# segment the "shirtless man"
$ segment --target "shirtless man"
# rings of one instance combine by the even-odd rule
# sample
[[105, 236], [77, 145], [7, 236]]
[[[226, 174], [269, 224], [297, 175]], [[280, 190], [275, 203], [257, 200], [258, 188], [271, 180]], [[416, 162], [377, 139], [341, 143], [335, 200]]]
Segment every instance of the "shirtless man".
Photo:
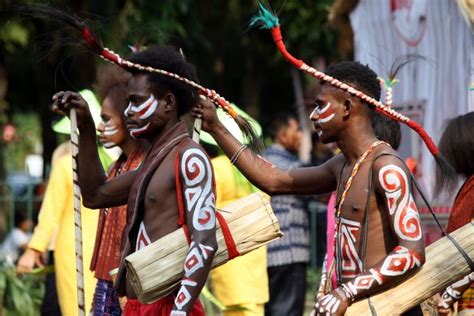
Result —
[[[164, 76], [142, 72], [132, 72], [132, 77], [128, 84], [128, 95], [129, 105], [125, 111], [127, 128], [133, 137], [147, 139], [152, 145], [152, 149], [138, 170], [129, 172], [107, 181], [105, 174], [100, 165], [95, 147], [96, 139], [93, 123], [85, 102], [78, 94], [71, 92], [58, 92], [53, 98], [58, 109], [66, 112], [71, 108], [76, 108], [80, 133], [79, 168], [79, 181], [81, 185], [84, 205], [95, 208], [104, 208], [128, 203], [127, 233], [122, 243], [122, 259], [116, 285], [121, 295], [126, 294], [128, 299], [124, 311], [125, 315], [196, 315], [204, 315], [202, 307], [197, 298], [206, 280], [217, 245], [215, 233], [214, 179], [210, 161], [200, 146], [192, 141], [187, 134], [184, 123], [179, 120], [195, 103], [197, 93], [189, 86]], [[185, 275], [177, 292], [152, 304], [142, 304], [137, 301], [132, 287], [126, 279], [123, 261], [125, 256], [178, 229], [181, 225], [185, 227], [190, 245], [184, 267]], [[193, 67], [184, 61], [183, 57], [174, 48], [153, 46], [144, 51], [133, 54], [129, 60], [135, 63], [166, 70], [192, 80], [195, 76]]]
[[[337, 190], [338, 195], [335, 212], [337, 220], [335, 250], [336, 264], [332, 271], [337, 275], [337, 287], [316, 299], [313, 314], [343, 315], [351, 302], [363, 298], [403, 280], [413, 271], [424, 263], [424, 245], [418, 212], [412, 196], [409, 171], [393, 149], [388, 144], [378, 141], [371, 127], [371, 108], [357, 97], [325, 83], [316, 100], [315, 109], [310, 117], [323, 143], [337, 142], [342, 152], [319, 167], [297, 168], [286, 171], [279, 169], [244, 147], [232, 136], [218, 120], [211, 102], [201, 102], [193, 110], [193, 115], [203, 118], [203, 129], [209, 132], [228, 156], [233, 158], [237, 166], [251, 182], [269, 194], [319, 194]], [[375, 98], [380, 99], [380, 85], [375, 74], [371, 69], [356, 62], [344, 62], [329, 68], [327, 74]]]

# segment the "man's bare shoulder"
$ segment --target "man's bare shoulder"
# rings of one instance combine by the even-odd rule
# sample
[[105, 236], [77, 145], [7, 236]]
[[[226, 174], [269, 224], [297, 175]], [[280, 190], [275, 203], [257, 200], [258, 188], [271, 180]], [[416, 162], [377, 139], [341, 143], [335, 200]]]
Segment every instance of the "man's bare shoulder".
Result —
[[182, 159], [188, 157], [193, 154], [199, 156], [208, 161], [210, 161], [210, 159], [203, 147], [199, 144], [191, 140], [189, 140], [179, 147], [179, 151], [178, 154], [181, 160]]
[[373, 164], [373, 168], [374, 178], [376, 185], [381, 191], [385, 191], [384, 187], [387, 186], [383, 184], [392, 183], [408, 185], [410, 177], [410, 172], [404, 161], [400, 157], [396, 151], [389, 147], [383, 149], [376, 153], [376, 158]]

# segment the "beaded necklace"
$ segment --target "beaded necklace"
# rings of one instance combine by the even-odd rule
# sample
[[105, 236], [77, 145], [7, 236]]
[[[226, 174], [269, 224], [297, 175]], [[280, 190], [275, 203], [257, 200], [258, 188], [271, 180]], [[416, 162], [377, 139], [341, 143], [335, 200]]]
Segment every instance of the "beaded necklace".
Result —
[[[346, 183], [342, 194], [338, 204], [337, 205], [335, 215], [335, 220], [334, 239], [333, 243], [334, 249], [334, 254], [338, 253], [336, 248], [340, 227], [341, 217], [341, 213], [342, 207], [344, 203], [349, 190], [350, 190], [352, 183], [359, 170], [361, 165], [368, 156], [378, 145], [383, 144], [390, 146], [389, 144], [383, 141], [376, 141], [371, 144], [369, 148], [362, 154], [355, 164], [348, 179]], [[335, 263], [338, 260], [334, 260]]]

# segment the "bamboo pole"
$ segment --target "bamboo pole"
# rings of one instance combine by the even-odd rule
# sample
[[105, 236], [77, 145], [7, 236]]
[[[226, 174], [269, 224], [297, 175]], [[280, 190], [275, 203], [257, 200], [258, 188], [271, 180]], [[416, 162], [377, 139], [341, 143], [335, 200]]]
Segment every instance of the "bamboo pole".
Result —
[[74, 213], [75, 237], [75, 247], [76, 267], [77, 293], [78, 315], [85, 316], [84, 280], [83, 273], [83, 262], [82, 239], [81, 205], [81, 201], [80, 199], [81, 193], [78, 181], [77, 166], [77, 157], [79, 150], [78, 143], [79, 145], [78, 135], [76, 111], [73, 107], [70, 111], [71, 133], [71, 151], [72, 155], [73, 181], [73, 187], [74, 199], [73, 203]]
[[[426, 262], [414, 275], [402, 283], [388, 290], [373, 296], [370, 299], [378, 315], [398, 315], [421, 303], [426, 299], [443, 290], [452, 283], [471, 272], [471, 271], [466, 261], [461, 254], [453, 244], [447, 237], [443, 237], [426, 248]], [[474, 223], [470, 223], [450, 234], [460, 245], [472, 260], [474, 260]], [[371, 315], [367, 299], [355, 303], [347, 310], [346, 315], [351, 316]]]

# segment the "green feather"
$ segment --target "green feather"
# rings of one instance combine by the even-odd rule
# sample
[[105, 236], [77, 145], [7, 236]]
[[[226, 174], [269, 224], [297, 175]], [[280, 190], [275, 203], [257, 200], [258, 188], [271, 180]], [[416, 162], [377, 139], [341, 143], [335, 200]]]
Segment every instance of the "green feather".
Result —
[[279, 25], [279, 21], [277, 17], [272, 13], [270, 9], [265, 7], [261, 2], [257, 5], [259, 6], [259, 10], [257, 14], [251, 17], [251, 19], [249, 25], [251, 27], [260, 26], [260, 28], [265, 29], [271, 29], [278, 26]]

